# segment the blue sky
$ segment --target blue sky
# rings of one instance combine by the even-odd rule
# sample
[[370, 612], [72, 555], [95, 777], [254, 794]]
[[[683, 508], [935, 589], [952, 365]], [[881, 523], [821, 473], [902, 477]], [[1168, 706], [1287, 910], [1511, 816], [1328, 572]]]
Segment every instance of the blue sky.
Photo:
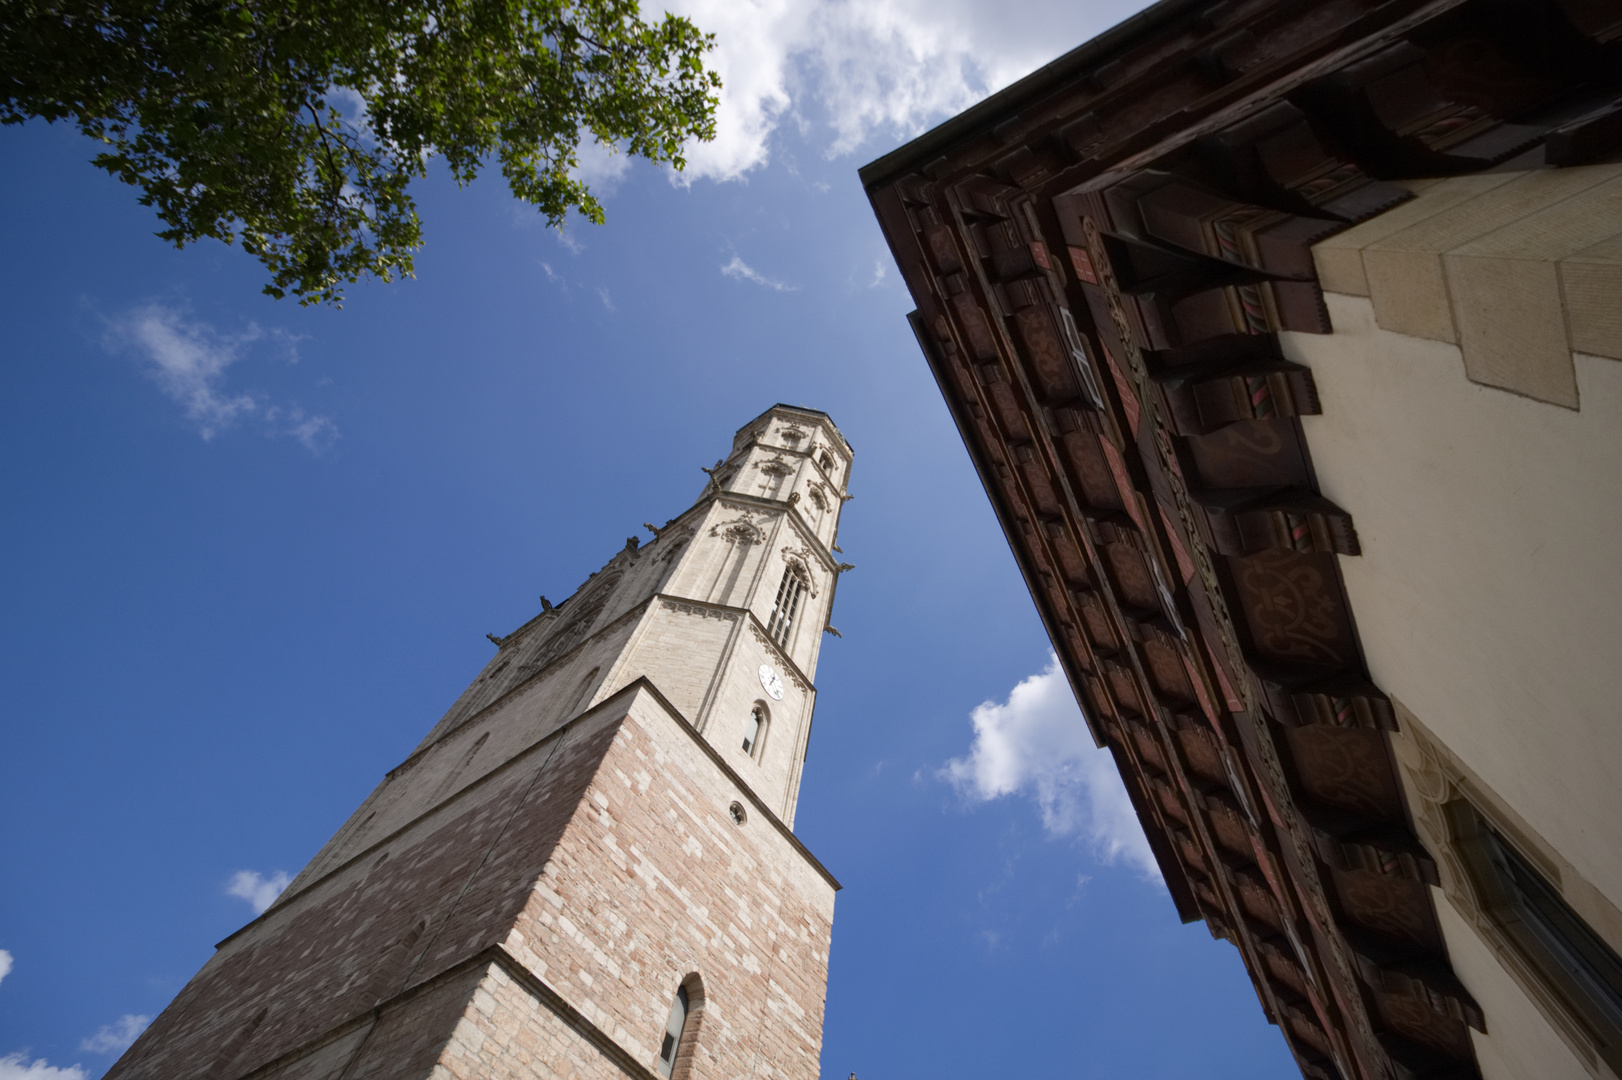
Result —
[[728, 95], [719, 142], [696, 153], [690, 183], [601, 161], [609, 224], [548, 231], [492, 177], [460, 192], [438, 175], [418, 191], [428, 237], [415, 282], [354, 288], [342, 312], [264, 299], [257, 262], [214, 243], [175, 253], [131, 192], [87, 165], [91, 145], [62, 126], [0, 129], [0, 315], [6, 330], [0, 377], [0, 642], [0, 951], [0, 1080], [97, 1078], [227, 935], [253, 915], [435, 721], [490, 655], [485, 632], [505, 633], [535, 613], [538, 593], [563, 597], [637, 532], [686, 508], [738, 426], [778, 400], [828, 410], [858, 451], [840, 541], [850, 561], [818, 675], [820, 698], [796, 830], [846, 886], [838, 899], [822, 1071], [873, 1080], [1029, 1073], [1096, 1078], [1296, 1077], [1231, 947], [1178, 920], [1060, 681], [1029, 597], [903, 317], [910, 306], [856, 179], [856, 166], [1129, 13], [1129, 6], [981, 5], [725, 3], [687, 5], [722, 41]]

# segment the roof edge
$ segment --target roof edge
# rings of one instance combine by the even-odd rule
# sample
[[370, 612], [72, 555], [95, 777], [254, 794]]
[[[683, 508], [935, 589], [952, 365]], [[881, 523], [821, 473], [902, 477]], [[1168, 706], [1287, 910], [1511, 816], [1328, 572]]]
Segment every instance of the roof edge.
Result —
[[1210, 0], [1160, 0], [903, 145], [857, 169], [864, 188], [870, 188], [924, 163], [987, 124], [991, 116], [1003, 117], [1017, 104], [1075, 78], [1079, 71], [1096, 64], [1189, 9], [1208, 4]]

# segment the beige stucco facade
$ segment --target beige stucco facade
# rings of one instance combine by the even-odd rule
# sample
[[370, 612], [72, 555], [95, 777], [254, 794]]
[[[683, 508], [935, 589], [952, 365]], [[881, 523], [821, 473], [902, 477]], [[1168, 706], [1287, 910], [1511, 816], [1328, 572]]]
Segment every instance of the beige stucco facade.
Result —
[[1319, 245], [1315, 254], [1334, 333], [1281, 335], [1287, 357], [1311, 367], [1324, 412], [1301, 418], [1322, 493], [1353, 516], [1362, 554], [1339, 557], [1369, 672], [1394, 701], [1399, 726], [1393, 744], [1416, 829], [1439, 863], [1438, 911], [1453, 968], [1484, 1011], [1488, 1033], [1474, 1035], [1483, 1076], [1519, 1080], [1613, 1076], [1584, 1026], [1478, 900], [1445, 807], [1466, 801], [1555, 887], [1566, 904], [1615, 951], [1622, 948], [1622, 507], [1622, 165], [1496, 173], [1413, 183], [1417, 198]]

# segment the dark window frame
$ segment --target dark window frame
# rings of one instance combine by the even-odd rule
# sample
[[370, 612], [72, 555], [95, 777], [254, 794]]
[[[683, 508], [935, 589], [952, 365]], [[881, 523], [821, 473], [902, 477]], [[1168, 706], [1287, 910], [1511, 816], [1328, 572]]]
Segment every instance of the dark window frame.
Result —
[[763, 703], [756, 702], [751, 708], [750, 726], [746, 726], [746, 733], [742, 743], [742, 749], [751, 758], [758, 761], [762, 755], [766, 736], [770, 723], [770, 713]]
[[809, 583], [804, 575], [794, 565], [786, 566], [777, 595], [772, 614], [767, 625], [767, 633], [781, 647], [786, 647], [802, 602], [809, 589]]
[[1614, 1070], [1622, 1074], [1622, 958], [1565, 901], [1560, 890], [1528, 856], [1473, 804], [1460, 799], [1445, 807], [1455, 846], [1464, 863], [1481, 910], [1485, 912], [1554, 996], [1593, 1039], [1595, 1052]]
[[705, 994], [702, 978], [695, 972], [690, 974], [677, 986], [665, 1030], [660, 1038], [657, 1071], [663, 1077], [683, 1080], [690, 1075], [692, 1048], [701, 1035]]
[[660, 1074], [667, 1078], [671, 1077], [691, 1010], [690, 998], [685, 985], [678, 986], [667, 1022], [666, 1029], [662, 1039], [658, 1067]]

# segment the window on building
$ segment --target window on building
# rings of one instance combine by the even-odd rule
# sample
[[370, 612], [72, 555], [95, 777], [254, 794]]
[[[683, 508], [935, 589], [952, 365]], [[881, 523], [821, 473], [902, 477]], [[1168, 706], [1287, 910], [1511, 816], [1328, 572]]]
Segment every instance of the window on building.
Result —
[[1468, 803], [1454, 803], [1447, 809], [1482, 905], [1538, 971], [1550, 988], [1577, 1013], [1597, 1039], [1596, 1051], [1615, 1069], [1622, 1071], [1622, 957], [1584, 922], [1540, 870]]
[[764, 706], [758, 704], [753, 707], [747, 726], [742, 744], [744, 752], [758, 759], [763, 746], [768, 722], [768, 718]]
[[678, 987], [670, 1012], [666, 1031], [662, 1041], [659, 1062], [659, 1072], [665, 1077], [671, 1077], [689, 1011], [689, 996], [685, 986]]
[[793, 566], [786, 568], [777, 594], [775, 606], [767, 627], [768, 632], [779, 645], [786, 645], [806, 586], [804, 579]]
[[819, 454], [818, 464], [826, 474], [832, 475], [835, 466], [832, 457], [825, 450]]

